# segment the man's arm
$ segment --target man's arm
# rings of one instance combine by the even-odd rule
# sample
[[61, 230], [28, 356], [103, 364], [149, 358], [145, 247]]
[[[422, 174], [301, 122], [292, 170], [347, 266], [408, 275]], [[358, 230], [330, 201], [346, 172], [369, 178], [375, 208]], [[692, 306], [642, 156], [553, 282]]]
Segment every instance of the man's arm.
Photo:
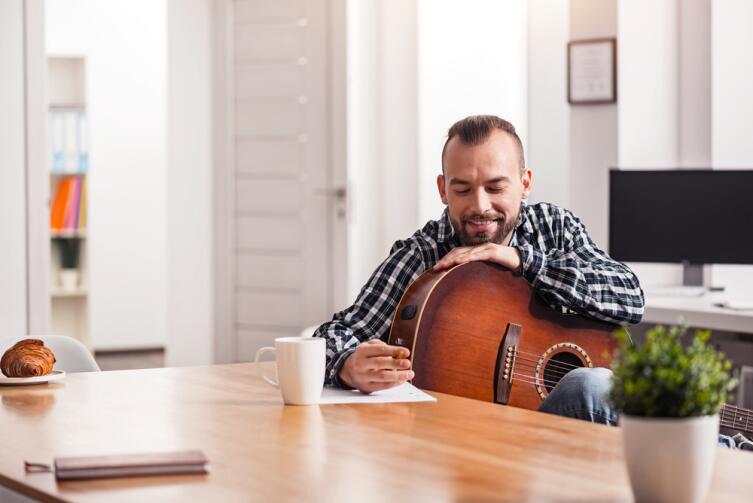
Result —
[[611, 258], [592, 241], [579, 219], [563, 208], [562, 225], [563, 245], [545, 252], [527, 243], [516, 246], [520, 253], [522, 274], [547, 302], [554, 306], [564, 306], [578, 313], [611, 322], [622, 323], [638, 323], [643, 316], [644, 297], [636, 275], [627, 267]]
[[424, 266], [421, 254], [418, 250], [404, 242], [398, 242], [393, 246], [390, 256], [378, 267], [360, 293], [354, 304], [346, 309], [335, 314], [332, 321], [322, 324], [313, 335], [326, 339], [326, 364], [325, 383], [345, 388], [350, 386], [340, 379], [340, 372], [345, 362], [362, 342], [377, 339], [386, 341], [394, 312], [404, 292], [414, 279], [423, 272]]

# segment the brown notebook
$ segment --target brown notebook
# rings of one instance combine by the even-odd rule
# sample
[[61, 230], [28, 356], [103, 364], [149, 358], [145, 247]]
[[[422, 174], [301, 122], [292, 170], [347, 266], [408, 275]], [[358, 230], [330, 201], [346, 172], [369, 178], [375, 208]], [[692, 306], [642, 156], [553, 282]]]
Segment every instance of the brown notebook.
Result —
[[177, 474], [197, 474], [208, 473], [208, 461], [202, 452], [196, 450], [166, 452], [120, 455], [73, 457], [58, 457], [54, 459], [55, 475], [58, 480], [120, 477]]

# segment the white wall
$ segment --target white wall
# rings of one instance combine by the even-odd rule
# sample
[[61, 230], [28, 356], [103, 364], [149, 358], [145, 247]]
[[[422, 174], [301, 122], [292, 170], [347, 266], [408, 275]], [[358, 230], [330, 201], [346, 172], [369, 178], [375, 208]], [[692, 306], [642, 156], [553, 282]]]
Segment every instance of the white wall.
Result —
[[677, 166], [679, 161], [678, 76], [678, 10], [676, 1], [633, 0], [619, 2], [618, 86], [619, 90], [619, 163], [621, 167], [631, 168]]
[[85, 55], [87, 67], [87, 100], [91, 129], [91, 167], [89, 179], [89, 287], [90, 331], [95, 349], [112, 349], [161, 346], [165, 344], [167, 295], [166, 172], [166, 1], [136, 0], [129, 2], [103, 2], [95, 0], [55, 0], [47, 2], [47, 50], [52, 55]]
[[684, 0], [678, 6], [679, 57], [678, 72], [679, 91], [678, 110], [678, 144], [680, 165], [684, 167], [707, 167], [711, 165], [711, 106], [711, 79], [712, 75], [711, 54], [711, 0]]
[[347, 135], [349, 202], [348, 243], [348, 282], [346, 303], [350, 304], [376, 267], [387, 255], [394, 241], [408, 237], [419, 225], [417, 183], [418, 176], [419, 134], [417, 68], [417, 0], [351, 0], [347, 5], [348, 26], [347, 31], [348, 45], [347, 63], [348, 85]]
[[379, 94], [380, 86], [377, 53], [383, 35], [375, 21], [379, 6], [378, 1], [350, 0], [347, 6], [347, 37], [348, 41], [347, 62], [347, 154], [349, 200], [348, 213], [348, 278], [346, 303], [353, 300], [373, 270], [387, 253], [382, 235], [380, 179], [381, 152], [380, 137], [381, 124], [378, 119], [381, 102]]
[[477, 0], [460, 2], [453, 0], [420, 0], [418, 6], [418, 80], [419, 174], [417, 182], [419, 189], [419, 218], [421, 222], [439, 217], [443, 209], [436, 187], [436, 176], [441, 173], [441, 151], [449, 127], [456, 121], [468, 115], [481, 114], [495, 114], [513, 123], [525, 147], [527, 143], [527, 12], [526, 3], [521, 0]]
[[0, 232], [3, 244], [0, 248], [0, 336], [22, 336], [27, 333], [26, 276], [26, 221], [24, 119], [24, 38], [23, 2], [19, 0], [0, 0], [0, 76], [0, 153]]
[[408, 237], [428, 220], [439, 218], [443, 209], [436, 187], [436, 177], [441, 171], [441, 150], [449, 127], [457, 120], [470, 114], [497, 114], [513, 122], [525, 145], [527, 138], [527, 10], [524, 0], [505, 1], [475, 0], [463, 3], [449, 0], [350, 0], [348, 6], [348, 178], [351, 191], [348, 258], [348, 302], [353, 299], [375, 268], [386, 256], [393, 241]]
[[168, 283], [166, 364], [170, 366], [210, 364], [214, 361], [212, 319], [212, 264], [211, 260], [212, 226], [212, 53], [212, 17], [211, 0], [167, 0], [168, 99], [167, 106], [168, 144], [167, 201], [167, 275]]
[[[712, 161], [715, 169], [736, 168], [753, 169], [753, 135], [750, 120], [753, 115], [753, 65], [751, 58], [753, 51], [753, 3], [748, 0], [713, 0], [712, 6]], [[753, 266], [727, 266], [717, 265], [712, 268], [714, 283], [726, 285], [729, 297], [753, 298]], [[708, 194], [711, 199], [724, 195]]]
[[570, 110], [566, 100], [567, 76], [565, 47], [569, 39], [569, 0], [528, 0], [528, 134], [527, 163], [533, 172], [533, 190], [530, 198], [531, 202], [549, 202], [568, 207], [571, 181], [569, 174], [570, 138]]
[[[596, 104], [592, 105], [569, 105], [569, 155], [569, 208], [578, 215], [586, 226], [591, 237], [600, 247], [607, 249], [607, 203], [608, 169], [617, 163], [617, 104]], [[614, 37], [617, 31], [617, 9], [616, 0], [570, 0], [570, 40], [576, 40], [593, 38]], [[622, 91], [618, 84], [618, 101], [622, 99]]]
[[717, 168], [753, 168], [753, 137], [750, 119], [753, 115], [753, 63], [751, 63], [751, 53], [753, 49], [753, 3], [748, 0], [715, 0], [712, 4], [712, 49], [713, 65], [712, 82], [713, 96], [712, 141], [713, 163]]

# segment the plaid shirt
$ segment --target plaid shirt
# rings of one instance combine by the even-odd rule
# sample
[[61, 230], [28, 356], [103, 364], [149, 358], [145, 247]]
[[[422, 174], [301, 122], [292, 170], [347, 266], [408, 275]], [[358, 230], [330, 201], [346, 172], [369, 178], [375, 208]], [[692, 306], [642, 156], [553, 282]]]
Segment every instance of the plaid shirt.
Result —
[[[612, 259], [591, 240], [579, 219], [568, 210], [546, 203], [522, 205], [518, 222], [510, 244], [519, 250], [521, 258], [521, 274], [552, 308], [565, 312], [574, 312], [602, 320], [619, 323], [638, 323], [643, 315], [644, 298], [637, 277], [627, 266]], [[405, 290], [422, 273], [433, 266], [453, 248], [461, 245], [445, 210], [440, 220], [430, 221], [407, 240], [397, 241], [393, 246], [389, 256], [378, 268], [361, 291], [353, 305], [335, 314], [332, 321], [322, 324], [313, 335], [327, 339], [325, 383], [345, 387], [337, 376], [344, 362], [360, 343], [375, 338], [387, 341], [394, 312]]]

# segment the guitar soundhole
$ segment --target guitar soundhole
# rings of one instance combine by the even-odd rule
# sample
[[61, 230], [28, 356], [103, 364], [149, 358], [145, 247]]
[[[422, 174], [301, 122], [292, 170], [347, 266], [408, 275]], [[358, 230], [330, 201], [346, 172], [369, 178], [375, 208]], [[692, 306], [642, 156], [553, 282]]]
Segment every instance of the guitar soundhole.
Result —
[[565, 351], [556, 354], [551, 357], [546, 364], [544, 370], [544, 386], [547, 392], [550, 392], [563, 377], [569, 371], [579, 367], [584, 367], [585, 365], [578, 355]]

